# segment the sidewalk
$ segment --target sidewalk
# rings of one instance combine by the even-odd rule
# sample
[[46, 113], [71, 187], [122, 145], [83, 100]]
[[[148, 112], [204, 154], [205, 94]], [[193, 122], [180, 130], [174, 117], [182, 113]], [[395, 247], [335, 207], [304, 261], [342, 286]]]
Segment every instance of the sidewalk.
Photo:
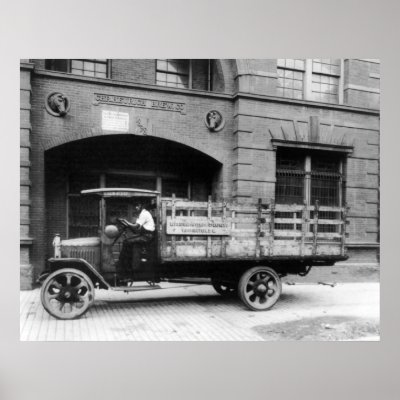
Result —
[[283, 340], [379, 340], [379, 283], [367, 282], [364, 283], [340, 283], [334, 286], [314, 284], [291, 284], [283, 283], [283, 291], [280, 300], [271, 310], [263, 312], [254, 312], [245, 308], [238, 298], [224, 298], [217, 294], [211, 286], [190, 286], [175, 284], [162, 284], [163, 290], [128, 293], [97, 290], [95, 303], [81, 319], [70, 321], [56, 320], [46, 313], [40, 303], [40, 290], [22, 291], [20, 297], [20, 340], [25, 341], [240, 341]]

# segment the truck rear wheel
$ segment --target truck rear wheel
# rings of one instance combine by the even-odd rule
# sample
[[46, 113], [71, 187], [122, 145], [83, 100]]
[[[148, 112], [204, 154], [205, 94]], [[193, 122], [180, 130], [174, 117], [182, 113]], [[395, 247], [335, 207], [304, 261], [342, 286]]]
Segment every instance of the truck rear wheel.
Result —
[[281, 281], [277, 273], [272, 268], [266, 267], [253, 267], [248, 270], [241, 276], [238, 287], [239, 296], [243, 303], [250, 309], [256, 311], [266, 310], [272, 307], [276, 303], [280, 296], [282, 289]]
[[47, 277], [42, 286], [41, 291], [41, 302], [46, 311], [55, 318], [65, 320], [73, 319], [81, 317], [88, 309], [94, 301], [94, 287], [90, 278], [84, 273], [78, 270], [69, 268], [65, 268], [54, 272]]

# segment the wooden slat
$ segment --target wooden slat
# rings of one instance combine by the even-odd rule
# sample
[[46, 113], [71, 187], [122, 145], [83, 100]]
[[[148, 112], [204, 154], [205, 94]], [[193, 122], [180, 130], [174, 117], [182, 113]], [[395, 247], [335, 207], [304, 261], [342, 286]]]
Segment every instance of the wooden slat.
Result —
[[256, 231], [256, 227], [252, 228], [235, 228], [235, 230], [233, 230], [232, 229], [231, 234], [234, 235], [237, 233], [252, 233], [256, 234], [257, 230]]
[[274, 237], [301, 237], [303, 232], [291, 230], [279, 230], [275, 229], [274, 232]]
[[[173, 220], [176, 216], [175, 198], [175, 194], [172, 194], [171, 211], [171, 216]], [[176, 236], [174, 235], [172, 235], [172, 256], [176, 256]]]
[[274, 252], [273, 250], [274, 242], [274, 229], [275, 221], [274, 223], [275, 213], [275, 204], [274, 200], [271, 200], [270, 204], [270, 208], [271, 216], [270, 214], [269, 233], [270, 233], [269, 238], [269, 255], [272, 256]]
[[259, 199], [258, 204], [258, 216], [256, 224], [256, 242], [255, 257], [258, 258], [260, 257], [260, 241], [261, 225], [262, 205], [262, 199]]
[[[208, 202], [185, 201], [181, 200], [175, 200], [175, 207], [178, 209], [182, 208], [183, 209], [201, 210], [206, 211], [208, 206]], [[239, 212], [250, 213], [258, 214], [258, 204], [239, 205], [235, 204], [226, 204], [227, 210]], [[281, 204], [275, 204], [275, 211], [284, 212], [302, 211], [303, 207], [302, 205], [292, 204], [293, 205]], [[320, 206], [319, 209], [320, 212], [324, 211], [333, 212], [343, 212], [345, 207]], [[212, 206], [214, 211], [221, 210], [221, 213], [224, 206], [224, 202], [213, 202]], [[168, 208], [172, 208], [172, 200], [164, 200], [162, 201]], [[315, 207], [314, 205], [310, 205], [306, 207], [308, 211], [314, 211]], [[265, 212], [269, 213], [270, 209], [263, 205], [262, 209], [264, 213]]]
[[303, 207], [302, 205], [290, 205], [280, 204], [276, 204], [275, 207], [275, 212], [298, 212], [302, 211]]
[[[226, 257], [226, 253], [227, 237], [223, 236], [224, 237], [221, 237], [222, 244], [221, 245], [221, 256], [222, 258]], [[227, 221], [227, 204], [224, 200], [223, 204], [223, 208], [222, 213], [223, 223], [226, 223]]]
[[319, 225], [341, 225], [344, 223], [342, 222], [344, 221], [340, 220], [319, 219], [318, 222]]
[[341, 227], [341, 236], [342, 234], [341, 241], [341, 254], [344, 255], [345, 255], [345, 242], [346, 236], [347, 218], [349, 208], [347, 204], [346, 205], [342, 214], [343, 223]]
[[257, 213], [257, 205], [231, 205], [230, 208], [230, 210], [238, 212], [247, 213]]
[[284, 224], [300, 224], [302, 223], [302, 219], [300, 218], [275, 218], [275, 224], [281, 223]]
[[[321, 206], [320, 206], [319, 207], [319, 211], [322, 212], [342, 212], [344, 208], [342, 207]], [[309, 211], [313, 211], [315, 210], [315, 206], [313, 205], [309, 205], [311, 206], [307, 206], [307, 208]]]
[[162, 232], [161, 239], [162, 237], [161, 251], [161, 255], [163, 256], [167, 240], [166, 230], [167, 212], [167, 208], [165, 202], [163, 202], [161, 203], [162, 215]]
[[[200, 245], [206, 246], [207, 242], [206, 240], [193, 240], [187, 241], [184, 240], [180, 241], [176, 241], [176, 245], [186, 245], [190, 246], [195, 245], [201, 246]], [[171, 240], [167, 240], [167, 245], [172, 247], [172, 242]]]
[[[211, 196], [208, 196], [207, 211], [207, 218], [210, 219], [212, 215], [212, 207]], [[206, 248], [207, 254], [207, 258], [210, 258], [212, 249], [211, 248], [211, 236], [207, 236], [207, 250]]]
[[[259, 219], [258, 217], [236, 217], [234, 218], [228, 218], [226, 219], [230, 222], [240, 223], [257, 224], [257, 223]], [[266, 219], [265, 223], [269, 222], [270, 219], [268, 218], [260, 217]]]
[[319, 232], [317, 235], [317, 239], [323, 238], [326, 239], [342, 238], [342, 235], [339, 233], [323, 233]]
[[243, 231], [234, 230], [236, 231], [232, 231], [231, 236], [232, 238], [243, 237], [256, 237], [256, 231], [247, 231], [241, 232]]
[[302, 222], [301, 239], [300, 254], [301, 256], [304, 255], [304, 251], [305, 239], [307, 231], [308, 214], [307, 209], [307, 205], [305, 201], [304, 202], [302, 212]]
[[231, 225], [231, 230], [233, 231], [235, 229], [236, 225], [234, 221], [235, 219], [236, 213], [233, 209], [231, 212], [232, 219], [231, 217], [232, 222]]
[[314, 212], [313, 229], [314, 238], [313, 241], [313, 247], [312, 251], [313, 255], [317, 254], [317, 243], [318, 225], [318, 218], [319, 208], [319, 204], [318, 199], [315, 204]]
[[[200, 209], [207, 210], [208, 205], [208, 201], [202, 202], [192, 201], [176, 200], [174, 201], [176, 209], [177, 208], [188, 209]], [[221, 202], [216, 202], [214, 203], [213, 204], [213, 208], [218, 209], [216, 208], [221, 208], [222, 211], [223, 203]], [[173, 199], [169, 200], [164, 200], [165, 204], [166, 203], [167, 207], [172, 207]]]
[[[191, 241], [176, 241], [176, 245], [177, 247], [186, 246], [201, 246], [205, 247], [207, 243], [206, 241], [198, 241], [195, 240]], [[246, 240], [250, 237], [248, 236], [243, 236], [241, 237], [231, 238], [227, 240], [227, 243], [239, 243], [246, 242], [253, 243], [253, 245], [255, 245], [255, 241], [251, 240], [252, 241]], [[268, 242], [268, 238], [264, 237], [263, 236], [260, 240], [260, 244], [267, 244]], [[213, 246], [214, 245], [218, 245], [222, 243], [222, 239], [217, 239], [212, 241]], [[166, 241], [167, 247], [171, 247], [171, 241]]]

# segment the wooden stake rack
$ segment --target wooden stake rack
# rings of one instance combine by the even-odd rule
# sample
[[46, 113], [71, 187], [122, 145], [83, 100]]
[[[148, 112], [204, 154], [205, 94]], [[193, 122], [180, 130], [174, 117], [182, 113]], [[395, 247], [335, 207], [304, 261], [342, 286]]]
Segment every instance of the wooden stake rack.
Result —
[[225, 202], [212, 202], [211, 197], [205, 202], [177, 200], [174, 195], [171, 199], [162, 199], [160, 217], [161, 261], [232, 259], [259, 259], [271, 257], [288, 256], [298, 257], [307, 256], [336, 255], [341, 256], [345, 255], [345, 244], [348, 207], [336, 207], [320, 206], [317, 201], [314, 205], [295, 205], [277, 204], [273, 201], [264, 202], [260, 198], [257, 204], [233, 204]]

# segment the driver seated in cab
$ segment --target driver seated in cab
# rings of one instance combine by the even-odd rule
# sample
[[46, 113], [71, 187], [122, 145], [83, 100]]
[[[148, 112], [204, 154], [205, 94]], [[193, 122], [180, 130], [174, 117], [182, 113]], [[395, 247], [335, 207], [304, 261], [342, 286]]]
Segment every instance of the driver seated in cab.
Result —
[[131, 264], [133, 249], [136, 243], [140, 243], [144, 246], [142, 247], [141, 262], [147, 262], [145, 245], [153, 240], [155, 231], [155, 224], [151, 214], [145, 207], [142, 202], [136, 204], [135, 209], [139, 215], [135, 223], [131, 223], [125, 219], [119, 219], [120, 223], [135, 233], [136, 235], [125, 239], [120, 254], [118, 264], [119, 268], [126, 269], [127, 266]]

